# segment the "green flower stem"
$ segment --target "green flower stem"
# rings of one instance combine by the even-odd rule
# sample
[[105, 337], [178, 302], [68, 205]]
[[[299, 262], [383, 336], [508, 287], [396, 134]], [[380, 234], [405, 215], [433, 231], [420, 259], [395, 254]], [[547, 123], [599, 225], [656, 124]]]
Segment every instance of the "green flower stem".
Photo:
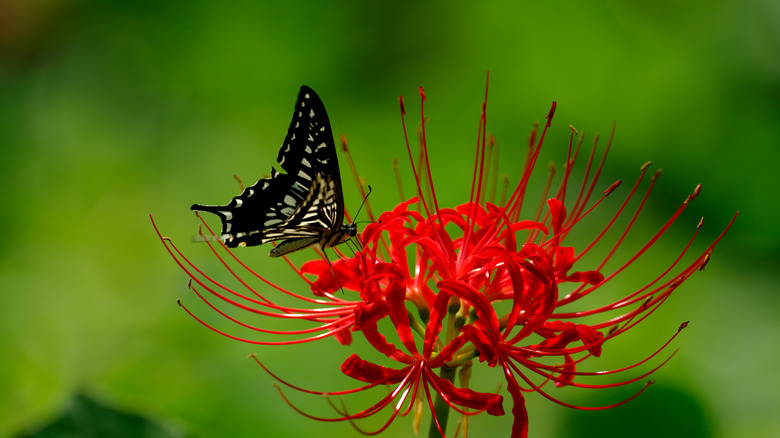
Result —
[[[437, 426], [436, 421], [437, 418], [443, 432], [446, 432], [447, 423], [450, 410], [450, 407], [447, 403], [441, 396], [437, 394], [434, 405], [435, 418], [431, 419], [429, 434], [429, 438], [443, 438]], [[456, 375], [456, 368], [451, 368], [445, 366], [441, 368], [440, 375], [441, 378], [446, 379], [453, 383]]]

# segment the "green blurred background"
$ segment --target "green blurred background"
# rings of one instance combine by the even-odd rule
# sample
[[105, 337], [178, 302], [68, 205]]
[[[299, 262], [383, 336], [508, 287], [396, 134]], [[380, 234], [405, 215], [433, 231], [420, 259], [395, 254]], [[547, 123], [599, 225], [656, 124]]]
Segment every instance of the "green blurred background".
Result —
[[[655, 376], [657, 384], [633, 403], [611, 411], [591, 413], [565, 409], [533, 394], [528, 397], [531, 437], [582, 436], [780, 437], [778, 250], [778, 162], [780, 146], [780, 3], [772, 0], [659, 1], [472, 2], [460, 7], [448, 2], [283, 2], [0, 0], [0, 180], [2, 184], [0, 282], [0, 436], [32, 433], [57, 418], [80, 393], [117, 410], [149, 419], [171, 436], [352, 436], [349, 424], [323, 424], [302, 418], [281, 402], [267, 375], [245, 357], [253, 351], [290, 379], [312, 389], [333, 390], [352, 386], [335, 368], [350, 352], [330, 341], [293, 348], [266, 349], [229, 341], [197, 325], [176, 304], [177, 297], [194, 304], [184, 276], [157, 241], [148, 214], [198, 263], [220, 276], [216, 261], [191, 240], [197, 230], [190, 203], [222, 203], [238, 192], [234, 172], [250, 184], [269, 169], [284, 136], [299, 85], [311, 85], [325, 101], [336, 134], [347, 133], [358, 167], [375, 189], [371, 202], [378, 211], [398, 201], [389, 161], [405, 153], [396, 96], [405, 95], [411, 128], [419, 124], [418, 84], [426, 89], [429, 143], [442, 206], [465, 202], [486, 70], [491, 71], [488, 123], [502, 147], [502, 170], [516, 177], [531, 122], [543, 119], [553, 99], [559, 105], [542, 160], [562, 161], [571, 124], [589, 133], [608, 132], [614, 118], [618, 130], [601, 187], [620, 177], [631, 182], [646, 159], [665, 170], [645, 217], [647, 233], [658, 227], [698, 182], [704, 191], [654, 253], [660, 270], [687, 239], [701, 215], [708, 219], [694, 247], [701, 252], [738, 209], [742, 212], [705, 271], [692, 279], [634, 334], [605, 349], [605, 359], [589, 364], [591, 370], [631, 363], [658, 346], [687, 318], [693, 323], [675, 343], [682, 351]], [[565, 401], [589, 405], [615, 402], [632, 390], [601, 393], [551, 390]], [[471, 436], [505, 435], [512, 418], [475, 417]], [[242, 252], [259, 271], [278, 274], [280, 263], [259, 250]], [[323, 399], [297, 397], [303, 408], [322, 414], [330, 413]], [[410, 421], [399, 419], [386, 436], [410, 436]], [[353, 183], [345, 179], [346, 203], [354, 209], [360, 200]], [[288, 272], [274, 277], [282, 285], [302, 289]]]

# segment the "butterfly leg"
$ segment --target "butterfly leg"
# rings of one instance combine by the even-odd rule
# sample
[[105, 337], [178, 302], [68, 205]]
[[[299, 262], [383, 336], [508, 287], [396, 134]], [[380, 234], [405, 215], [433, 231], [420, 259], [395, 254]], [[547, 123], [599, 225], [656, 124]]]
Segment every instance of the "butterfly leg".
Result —
[[[322, 252], [325, 257], [331, 272], [331, 273], [336, 281], [338, 283], [341, 290], [342, 294], [345, 294], [344, 288], [336, 274], [330, 261], [328, 255], [327, 257], [327, 252], [324, 248]], [[334, 252], [338, 257], [338, 252], [337, 254], [334, 248]]]

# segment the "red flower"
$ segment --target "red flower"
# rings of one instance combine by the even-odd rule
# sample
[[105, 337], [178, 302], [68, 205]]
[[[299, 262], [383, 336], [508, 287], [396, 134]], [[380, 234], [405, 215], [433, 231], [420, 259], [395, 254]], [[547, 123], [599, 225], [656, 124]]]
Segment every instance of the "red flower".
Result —
[[[206, 326], [226, 336], [246, 342], [266, 345], [300, 343], [332, 336], [347, 346], [353, 335], [363, 336], [379, 355], [375, 361], [351, 353], [342, 364], [340, 371], [366, 385], [343, 391], [320, 392], [301, 389], [272, 374], [279, 381], [295, 390], [328, 396], [353, 394], [381, 386], [392, 388], [374, 404], [353, 414], [333, 404], [335, 418], [309, 417], [327, 421], [354, 421], [374, 415], [389, 405], [392, 411], [384, 425], [369, 434], [382, 431], [396, 418], [414, 412], [416, 429], [425, 405], [432, 415], [430, 436], [444, 435], [450, 408], [464, 415], [459, 427], [466, 429], [469, 416], [481, 413], [504, 415], [502, 395], [468, 388], [474, 358], [485, 366], [502, 368], [514, 418], [511, 437], [527, 437], [528, 421], [523, 392], [535, 392], [557, 403], [579, 409], [604, 409], [625, 403], [646, 389], [650, 381], [628, 399], [600, 407], [575, 406], [558, 399], [546, 385], [588, 388], [607, 388], [641, 381], [665, 364], [671, 355], [652, 368], [612, 383], [590, 384], [587, 378], [633, 371], [663, 351], [687, 323], [683, 323], [669, 340], [642, 360], [617, 370], [582, 371], [590, 356], [600, 356], [608, 341], [625, 333], [655, 311], [689, 276], [705, 267], [714, 247], [733, 222], [700, 254], [683, 261], [702, 223], [669, 266], [649, 278], [642, 287], [625, 293], [620, 299], [593, 308], [593, 299], [651, 248], [699, 193], [699, 186], [684, 200], [671, 218], [633, 252], [624, 263], [607, 269], [608, 262], [625, 243], [661, 171], [655, 173], [617, 238], [607, 233], [617, 227], [646, 178], [649, 163], [641, 167], [640, 175], [606, 224], [593, 234], [580, 225], [621, 183], [609, 185], [594, 199], [601, 170], [612, 141], [611, 135], [600, 159], [596, 159], [597, 141], [589, 153], [582, 183], [573, 183], [573, 171], [584, 137], [573, 129], [562, 179], [557, 189], [550, 192], [553, 171], [534, 215], [523, 210], [530, 198], [527, 187], [556, 107], [553, 103], [543, 130], [534, 129], [518, 184], [504, 202], [487, 201], [488, 163], [496, 158], [492, 138], [486, 135], [486, 99], [481, 118], [469, 201], [454, 208], [439, 208], [430, 168], [423, 118], [419, 160], [406, 141], [418, 195], [382, 214], [364, 229], [360, 237], [364, 249], [350, 257], [343, 256], [329, 264], [323, 257], [304, 263], [299, 270], [289, 264], [309, 285], [315, 297], [308, 297], [275, 286], [242, 264], [228, 249], [206, 240], [228, 270], [249, 292], [240, 292], [223, 286], [195, 267], [167, 238], [160, 237], [176, 261], [192, 279], [192, 290], [214, 310], [235, 323], [264, 334], [293, 336], [294, 340], [261, 341], [236, 337], [189, 313]], [[213, 299], [252, 313], [270, 317], [303, 320], [314, 326], [297, 331], [281, 332], [250, 326], [220, 309]], [[282, 306], [250, 286], [232, 267], [234, 262], [261, 282], [301, 302], [300, 307]], [[601, 248], [605, 256], [594, 257], [595, 248]], [[584, 246], [568, 243], [575, 236]], [[227, 261], [217, 249], [227, 250]], [[423, 107], [425, 94], [420, 87]]]

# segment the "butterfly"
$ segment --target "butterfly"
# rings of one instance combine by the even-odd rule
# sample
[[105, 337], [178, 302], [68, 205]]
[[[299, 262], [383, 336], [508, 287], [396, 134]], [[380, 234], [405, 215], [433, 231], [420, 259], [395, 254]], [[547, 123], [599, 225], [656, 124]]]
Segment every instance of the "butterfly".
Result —
[[356, 224], [344, 224], [344, 206], [339, 167], [334, 140], [328, 116], [321, 100], [310, 87], [301, 86], [288, 132], [277, 156], [277, 161], [283, 172], [278, 171], [272, 166], [270, 178], [261, 179], [234, 198], [226, 206], [193, 204], [191, 210], [208, 212], [219, 216], [222, 221], [221, 238], [229, 248], [258, 245], [274, 241], [283, 240], [269, 252], [270, 257], [279, 257], [318, 244], [323, 249], [335, 246], [357, 235]]

